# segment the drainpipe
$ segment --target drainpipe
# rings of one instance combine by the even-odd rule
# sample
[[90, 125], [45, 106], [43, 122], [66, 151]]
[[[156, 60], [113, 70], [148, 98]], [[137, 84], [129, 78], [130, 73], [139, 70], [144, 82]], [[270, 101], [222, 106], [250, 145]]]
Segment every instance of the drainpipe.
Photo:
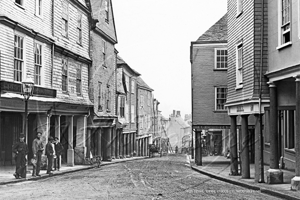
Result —
[[264, 149], [264, 143], [263, 139], [264, 139], [262, 128], [262, 112], [261, 108], [262, 96], [262, 82], [263, 64], [263, 51], [264, 33], [264, 0], [262, 0], [262, 10], [261, 29], [261, 39], [260, 64], [260, 74], [259, 79], [260, 77], [259, 84], [259, 112], [260, 130], [260, 139], [261, 153], [260, 151], [261, 157], [261, 164], [260, 168], [261, 172], [260, 171], [261, 177], [262, 178], [258, 181], [261, 183], [264, 183], [264, 161], [263, 157]]
[[194, 131], [193, 126], [194, 122], [193, 120], [194, 116], [193, 109], [193, 100], [194, 102], [193, 97], [193, 43], [191, 43], [190, 50], [190, 55], [191, 71], [191, 99], [192, 115], [192, 134], [191, 151], [191, 158], [193, 159], [195, 158], [194, 145], [194, 136], [193, 138]]
[[[52, 49], [51, 62], [51, 66], [52, 64], [51, 69], [51, 78], [50, 85], [51, 83], [51, 88], [53, 88], [53, 76], [54, 60], [54, 44], [55, 42], [53, 41], [52, 45]], [[56, 1], [52, 0], [52, 17], [51, 15], [52, 19], [51, 19], [52, 21], [52, 35], [54, 38], [54, 2]]]
[[52, 66], [51, 67], [51, 88], [53, 88], [53, 75], [54, 61], [54, 43], [52, 43], [52, 48], [51, 63]]

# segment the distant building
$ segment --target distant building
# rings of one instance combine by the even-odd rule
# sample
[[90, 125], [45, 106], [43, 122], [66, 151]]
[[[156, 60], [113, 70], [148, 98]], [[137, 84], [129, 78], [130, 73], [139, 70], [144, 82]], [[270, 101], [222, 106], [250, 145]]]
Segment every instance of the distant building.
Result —
[[180, 111], [177, 111], [173, 110], [173, 112], [170, 116], [165, 128], [166, 128], [166, 134], [169, 139], [169, 142], [172, 149], [174, 152], [176, 145], [178, 148], [178, 152], [180, 152], [181, 153], [183, 145], [184, 142], [185, 145], [185, 141], [183, 142], [184, 136], [189, 135], [190, 127], [190, 125], [189, 125], [182, 119]]
[[203, 144], [203, 151], [207, 151], [212, 155], [225, 155], [229, 148], [229, 134], [230, 122], [225, 105], [227, 98], [227, 69], [228, 65], [227, 42], [227, 14], [226, 14], [203, 34], [199, 37], [197, 41], [191, 43], [190, 59], [192, 67], [192, 127], [196, 134], [200, 134], [203, 130], [205, 134], [202, 142]]
[[151, 142], [153, 133], [152, 126], [154, 118], [154, 112], [153, 95], [152, 93], [154, 90], [148, 86], [144, 80], [140, 77], [138, 77], [137, 80], [137, 116], [138, 126], [136, 142], [137, 144], [137, 155], [140, 156], [146, 156], [147, 154], [148, 144]]
[[[123, 128], [122, 136], [120, 136], [121, 146], [122, 150], [122, 156], [131, 157], [136, 155], [136, 150], [137, 122], [136, 114], [137, 112], [137, 78], [141, 75], [133, 69], [118, 55], [117, 61], [118, 79], [119, 88], [117, 92], [118, 104], [118, 110], [120, 111], [118, 114], [118, 121], [122, 124]], [[123, 92], [122, 90], [123, 87]]]
[[89, 134], [88, 138], [91, 146], [90, 151], [93, 155], [100, 155], [105, 160], [109, 160], [120, 157], [116, 148], [117, 138], [116, 123], [117, 118], [116, 111], [116, 82], [117, 52], [115, 49], [115, 45], [117, 42], [117, 37], [113, 13], [112, 0], [106, 0], [102, 1], [96, 0], [89, 0], [90, 2], [92, 25], [90, 33], [90, 52], [93, 62], [92, 66], [89, 71], [89, 95], [91, 100], [94, 104], [90, 117], [88, 126], [89, 128]]

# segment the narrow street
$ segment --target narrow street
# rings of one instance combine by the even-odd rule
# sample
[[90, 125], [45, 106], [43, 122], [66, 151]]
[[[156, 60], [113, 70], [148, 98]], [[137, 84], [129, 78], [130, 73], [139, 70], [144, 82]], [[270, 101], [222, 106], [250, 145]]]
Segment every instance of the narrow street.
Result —
[[183, 199], [187, 200], [194, 199], [269, 199], [276, 199], [277, 198], [263, 194], [258, 191], [249, 190], [241, 187], [222, 182], [200, 174], [190, 169], [187, 165], [186, 157], [182, 155], [178, 156], [172, 155], [168, 156], [158, 157], [142, 160], [116, 164], [79, 172], [43, 179], [36, 181], [31, 181], [15, 184], [0, 186], [1, 199], [91, 199], [135, 199], [139, 200], [146, 199]]

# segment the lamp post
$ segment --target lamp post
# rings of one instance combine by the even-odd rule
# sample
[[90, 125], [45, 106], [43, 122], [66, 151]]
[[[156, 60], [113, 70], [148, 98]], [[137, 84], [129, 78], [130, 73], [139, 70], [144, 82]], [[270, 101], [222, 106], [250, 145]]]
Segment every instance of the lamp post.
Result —
[[28, 136], [27, 138], [27, 132], [28, 116], [28, 101], [30, 97], [31, 96], [33, 95], [34, 85], [34, 83], [32, 79], [26, 79], [26, 80], [22, 82], [21, 93], [24, 97], [25, 107], [24, 121], [23, 128], [23, 133], [26, 137], [27, 140]]

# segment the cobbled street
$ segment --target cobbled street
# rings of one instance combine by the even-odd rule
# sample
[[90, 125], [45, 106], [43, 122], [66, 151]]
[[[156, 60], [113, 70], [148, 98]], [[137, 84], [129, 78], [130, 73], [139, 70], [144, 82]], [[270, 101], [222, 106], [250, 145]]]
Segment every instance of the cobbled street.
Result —
[[139, 200], [148, 199], [183, 199], [187, 200], [196, 199], [268, 199], [273, 200], [277, 198], [247, 189], [216, 180], [193, 171], [187, 164], [186, 157], [182, 155], [178, 156], [172, 155], [168, 156], [158, 157], [135, 161], [104, 166], [99, 169], [97, 168], [48, 178], [35, 181], [30, 181], [14, 184], [0, 186], [0, 199], [61, 199], [126, 199], [131, 200], [135, 199]]

